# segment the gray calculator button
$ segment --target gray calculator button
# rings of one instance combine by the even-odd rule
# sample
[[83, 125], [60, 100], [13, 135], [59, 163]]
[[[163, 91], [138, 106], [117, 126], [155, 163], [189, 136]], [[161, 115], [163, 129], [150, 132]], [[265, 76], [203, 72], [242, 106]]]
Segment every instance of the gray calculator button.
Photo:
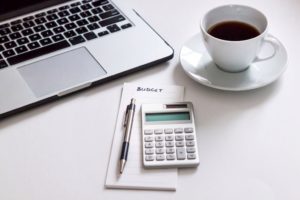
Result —
[[182, 141], [184, 138], [184, 136], [182, 135], [176, 135], [175, 138], [176, 141]]
[[149, 135], [153, 134], [153, 130], [151, 129], [145, 129], [144, 132], [145, 135]]
[[154, 154], [154, 149], [152, 148], [150, 149], [145, 149], [145, 154], [151, 155], [149, 154]]
[[169, 134], [173, 133], [173, 129], [164, 129], [165, 134]]
[[177, 159], [180, 160], [185, 160], [186, 158], [185, 148], [177, 148], [176, 151]]
[[189, 134], [185, 136], [185, 139], [188, 140], [194, 140], [194, 135], [190, 134]]
[[161, 161], [165, 160], [165, 156], [163, 155], [156, 155], [156, 159], [157, 161]]
[[145, 158], [146, 161], [153, 161], [154, 160], [154, 156], [152, 155], [146, 155]]
[[174, 142], [172, 141], [166, 141], [166, 147], [174, 147]]
[[184, 141], [176, 141], [176, 147], [183, 147], [184, 145]]
[[175, 153], [175, 149], [173, 148], [167, 148], [166, 151], [167, 154], [174, 154]]
[[181, 128], [175, 128], [174, 131], [176, 133], [183, 133], [183, 129]]
[[145, 148], [153, 148], [154, 146], [154, 142], [145, 142]]
[[152, 142], [153, 141], [153, 137], [151, 136], [147, 136], [145, 137], [144, 138], [145, 142]]
[[173, 154], [168, 154], [166, 157], [167, 160], [175, 160], [175, 155]]
[[163, 136], [159, 135], [160, 136], [155, 136], [155, 141], [163, 141]]
[[163, 154], [165, 152], [164, 148], [157, 148], [156, 150], [156, 154]]
[[155, 129], [154, 132], [156, 134], [162, 134], [163, 132], [163, 130], [161, 129]]
[[188, 128], [184, 128], [184, 132], [187, 133], [193, 133], [193, 128], [189, 127]]
[[156, 142], [155, 145], [156, 148], [159, 148], [164, 147], [164, 142]]
[[186, 141], [186, 146], [191, 147], [193, 147], [195, 144], [195, 142], [193, 141]]
[[187, 153], [195, 153], [195, 147], [187, 147], [186, 149]]
[[192, 153], [188, 153], [187, 156], [188, 159], [196, 159], [196, 154]]
[[168, 141], [173, 141], [174, 140], [174, 136], [172, 135], [167, 135], [166, 137], [165, 135], [165, 140]]

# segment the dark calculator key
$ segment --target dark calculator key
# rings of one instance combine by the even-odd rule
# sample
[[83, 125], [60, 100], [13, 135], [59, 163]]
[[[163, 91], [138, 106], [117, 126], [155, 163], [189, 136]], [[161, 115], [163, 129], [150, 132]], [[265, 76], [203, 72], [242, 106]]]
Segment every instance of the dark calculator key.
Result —
[[108, 1], [104, 0], [99, 0], [94, 2], [91, 4], [95, 7], [97, 7], [108, 3]]
[[29, 21], [34, 19], [34, 17], [33, 16], [29, 16], [24, 18], [23, 17], [23, 21]]
[[0, 37], [0, 43], [4, 43], [9, 41], [9, 38], [6, 36], [2, 36], [4, 37]]
[[118, 15], [120, 13], [118, 11], [114, 9], [115, 10], [111, 10], [101, 14], [100, 15], [101, 18], [104, 19], [114, 16]]
[[125, 24], [120, 27], [123, 29], [125, 29], [131, 27], [133, 26], [129, 23], [127, 24]]
[[35, 23], [32, 21], [26, 21], [28, 22], [24, 22], [23, 25], [25, 28], [29, 28], [35, 26]]
[[81, 6], [81, 9], [84, 10], [88, 10], [92, 8], [91, 5], [87, 4], [85, 4]]
[[80, 27], [76, 29], [76, 31], [78, 34], [82, 34], [88, 32], [87, 28], [83, 27]]
[[102, 26], [102, 27], [110, 25], [124, 20], [126, 19], [121, 15], [119, 15], [114, 17], [113, 17], [102, 21], [98, 23]]
[[57, 23], [61, 25], [65, 24], [69, 22], [67, 18], [63, 18], [58, 20], [57, 19]]
[[0, 35], [3, 36], [11, 33], [10, 29], [8, 28], [2, 28], [4, 29], [0, 29]]
[[0, 51], [1, 53], [4, 49], [4, 48], [1, 44], [0, 46]]
[[46, 19], [44, 17], [40, 17], [42, 18], [35, 19], [35, 23], [38, 24], [42, 24], [46, 22]]
[[52, 14], [45, 17], [50, 21], [52, 21], [58, 19], [58, 16], [56, 14]]
[[91, 16], [93, 17], [89, 17], [88, 20], [90, 23], [96, 22], [101, 20], [100, 19], [100, 18], [96, 16]]
[[84, 36], [87, 40], [91, 40], [97, 38], [97, 35], [95, 33], [91, 32], [87, 33], [85, 33]]
[[20, 45], [22, 45], [30, 42], [29, 41], [26, 37], [22, 38], [21, 38], [17, 40], [17, 43]]
[[76, 28], [78, 26], [74, 23], [68, 23], [70, 24], [66, 24], [65, 27], [68, 31], [69, 30]]
[[95, 23], [91, 24], [87, 26], [90, 31], [94, 30], [99, 28], [99, 25]]
[[3, 68], [7, 67], [8, 65], [4, 60], [0, 60], [0, 69]]
[[65, 38], [60, 34], [53, 36], [52, 39], [55, 43], [56, 42], [63, 40]]
[[9, 27], [9, 24], [7, 22], [6, 24], [2, 24], [0, 25], [0, 29], [7, 28]]
[[30, 35], [34, 33], [32, 29], [30, 28], [28, 29], [26, 29], [22, 31], [22, 33], [25, 37], [26, 36]]
[[65, 10], [69, 8], [69, 6], [67, 5], [63, 6], [62, 6], [57, 9], [61, 10]]
[[39, 44], [38, 42], [34, 42], [29, 44], [28, 45], [28, 49], [29, 47], [32, 51], [32, 49], [35, 49], [41, 46]]
[[80, 15], [83, 19], [84, 18], [88, 17], [92, 15], [89, 11], [84, 11], [80, 13]]
[[73, 30], [69, 30], [71, 31], [68, 31], [64, 33], [65, 37], [69, 38], [75, 36], [76, 34]]
[[65, 31], [66, 30], [62, 27], [57, 27], [52, 30], [57, 34], [57, 33], [61, 33]]
[[51, 30], [48, 30], [41, 32], [41, 35], [44, 37], [48, 37], [53, 35], [53, 32]]
[[76, 22], [78, 26], [83, 26], [88, 24], [88, 21], [84, 19], [80, 20], [79, 20]]
[[70, 15], [69, 20], [74, 21], [81, 19], [79, 16], [79, 15], [76, 14], [71, 16]]
[[37, 18], [39, 18], [45, 16], [47, 14], [44, 12], [40, 13], [39, 13], [34, 16]]
[[4, 44], [4, 45], [6, 49], [10, 49], [15, 47], [18, 45], [13, 41], [11, 41]]
[[73, 14], [75, 14], [81, 12], [81, 10], [77, 7], [73, 7], [75, 8], [71, 8], [69, 11]]
[[85, 40], [82, 36], [75, 36], [77, 37], [70, 38], [69, 40], [73, 46], [74, 45], [75, 45], [86, 41]]
[[21, 20], [16, 20], [14, 21], [13, 21], [9, 24], [13, 25], [16, 25], [21, 23], [23, 21]]
[[98, 35], [99, 37], [109, 34], [109, 32], [107, 31], [101, 31], [103, 32], [99, 32]]
[[16, 25], [11, 27], [11, 28], [13, 32], [17, 32], [23, 30], [23, 29], [22, 25], [18, 24]]
[[74, 2], [76, 3], [73, 3], [72, 2], [71, 7], [75, 7], [81, 5], [81, 3], [79, 2]]
[[18, 54], [23, 53], [27, 51], [28, 51], [27, 47], [23, 45], [24, 46], [17, 47], [15, 50]]
[[45, 27], [43, 25], [39, 25], [39, 26], [34, 27], [34, 29], [36, 32], [40, 32], [45, 30]]
[[62, 42], [55, 43], [41, 48], [30, 51], [27, 52], [13, 57], [7, 59], [8, 63], [12, 65], [40, 56], [53, 52], [58, 50], [63, 49], [70, 46], [70, 44], [66, 41], [60, 41]]
[[35, 41], [41, 39], [41, 36], [39, 34], [35, 34], [30, 36], [29, 37], [31, 41]]
[[57, 9], [54, 9], [47, 11], [47, 14], [52, 14], [58, 11]]
[[99, 14], [103, 12], [103, 11], [100, 7], [96, 7], [98, 8], [95, 8], [91, 10], [93, 14]]
[[8, 57], [10, 57], [16, 54], [15, 53], [11, 48], [11, 50], [7, 50], [3, 52], [3, 56], [7, 58]]
[[21, 37], [21, 34], [18, 32], [14, 33], [13, 33], [9, 35], [11, 39], [14, 39], [12, 40], [17, 39]]
[[103, 9], [106, 11], [114, 9], [114, 7], [110, 4], [103, 6]]
[[54, 27], [58, 26], [56, 22], [54, 21], [52, 21], [45, 24], [45, 26], [49, 29], [53, 28]]
[[45, 46], [46, 45], [53, 43], [52, 42], [50, 38], [46, 38], [44, 39], [43, 39], [39, 41], [41, 45]]
[[61, 17], [65, 17], [71, 14], [67, 11], [62, 11], [57, 14]]

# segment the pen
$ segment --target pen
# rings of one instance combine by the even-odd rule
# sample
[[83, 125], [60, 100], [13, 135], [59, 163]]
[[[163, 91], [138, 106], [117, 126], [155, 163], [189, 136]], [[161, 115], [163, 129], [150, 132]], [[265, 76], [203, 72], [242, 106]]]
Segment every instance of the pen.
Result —
[[130, 138], [131, 134], [132, 126], [134, 120], [135, 106], [135, 100], [133, 97], [129, 105], [128, 104], [126, 110], [124, 123], [123, 125], [125, 128], [124, 138], [123, 141], [121, 154], [120, 161], [120, 174], [122, 174], [126, 163], [128, 154]]

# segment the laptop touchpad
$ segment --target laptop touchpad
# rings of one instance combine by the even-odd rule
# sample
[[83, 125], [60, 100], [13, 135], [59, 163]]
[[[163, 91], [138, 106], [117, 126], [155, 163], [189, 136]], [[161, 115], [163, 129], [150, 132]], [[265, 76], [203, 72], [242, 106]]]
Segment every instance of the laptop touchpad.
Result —
[[68, 89], [79, 85], [97, 78], [106, 74], [105, 70], [101, 66], [94, 58], [86, 48], [82, 47], [82, 48], [77, 49], [54, 56], [31, 64], [18, 68], [18, 70], [22, 76], [36, 96], [36, 97], [40, 97], [63, 91], [64, 89]]

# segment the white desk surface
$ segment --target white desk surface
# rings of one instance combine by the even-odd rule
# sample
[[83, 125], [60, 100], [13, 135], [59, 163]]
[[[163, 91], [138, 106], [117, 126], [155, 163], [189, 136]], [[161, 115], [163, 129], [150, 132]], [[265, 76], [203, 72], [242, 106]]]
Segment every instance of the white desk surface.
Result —
[[[0, 122], [0, 200], [105, 200], [113, 199], [134, 200], [147, 199], [164, 200], [195, 199], [216, 200], [220, 199], [237, 200], [260, 200], [287, 199], [291, 200], [300, 198], [300, 124], [299, 119], [300, 103], [300, 68], [299, 63], [300, 39], [300, 4], [299, 0], [213, 0], [188, 0], [184, 1], [174, 0], [128, 0], [174, 48], [176, 52], [174, 58], [169, 62], [161, 64], [156, 67], [127, 76], [122, 78], [9, 118]], [[104, 186], [106, 171], [123, 82], [151, 83], [154, 81], [163, 84], [174, 84], [186, 86], [186, 100], [192, 101], [195, 107], [201, 164], [196, 170], [188, 169], [179, 171], [177, 192], [107, 190]], [[264, 88], [246, 92], [225, 92], [205, 87], [196, 83], [185, 75], [179, 63], [179, 51], [184, 42], [199, 31], [199, 20], [206, 11], [216, 6], [230, 3], [246, 4], [257, 8], [265, 13], [269, 20], [271, 33], [280, 39], [286, 47], [289, 54], [288, 69], [278, 81]]]

